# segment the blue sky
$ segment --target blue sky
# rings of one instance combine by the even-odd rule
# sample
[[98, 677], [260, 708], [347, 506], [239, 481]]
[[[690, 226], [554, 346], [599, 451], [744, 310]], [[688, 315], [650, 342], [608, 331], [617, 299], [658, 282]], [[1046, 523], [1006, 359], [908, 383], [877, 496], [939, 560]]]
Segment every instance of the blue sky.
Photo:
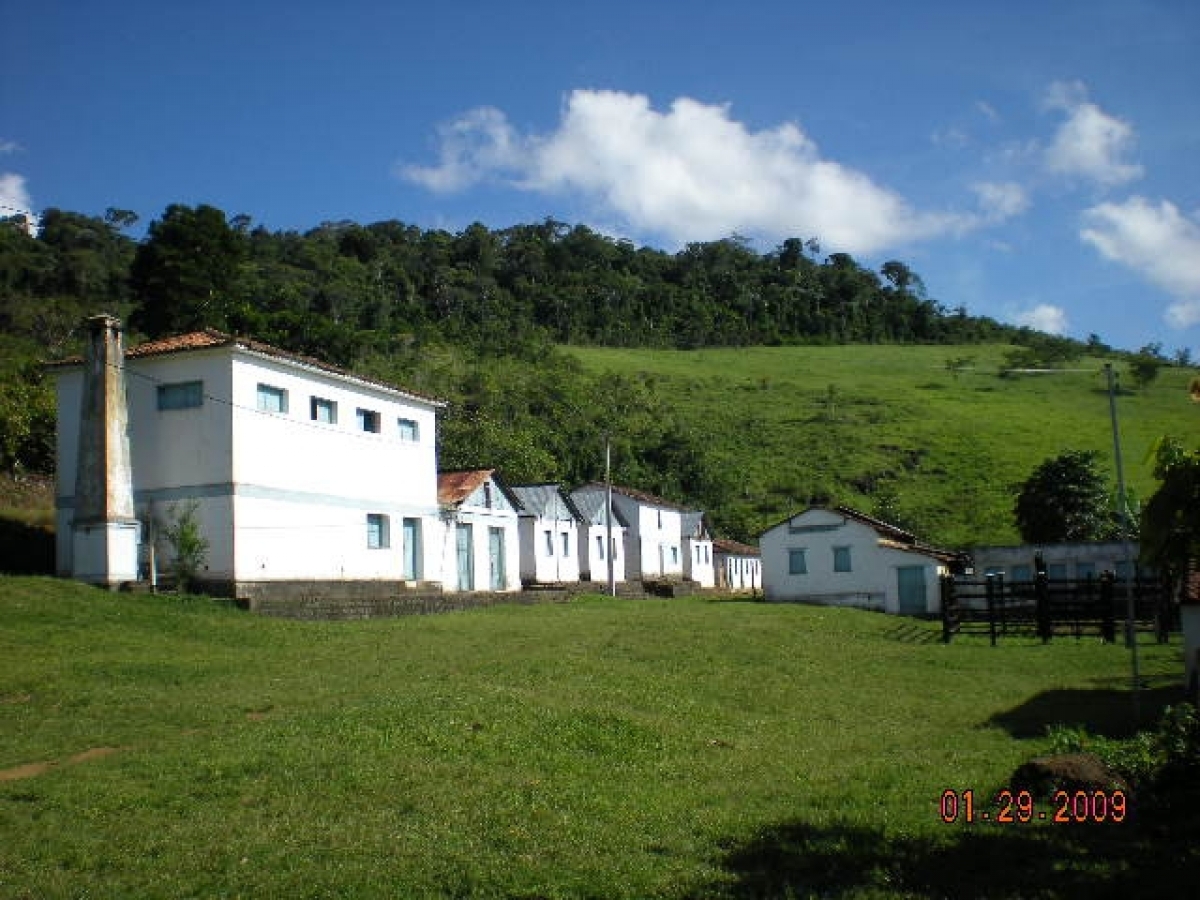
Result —
[[900, 258], [922, 276], [930, 296], [947, 307], [1133, 349], [1152, 343], [1200, 356], [1200, 8], [1193, 0], [1041, 0], [986, 4], [959, 2], [546, 2], [306, 2], [102, 3], [0, 0], [5, 64], [0, 101], [0, 212], [57, 207], [100, 216], [109, 206], [137, 211], [142, 229], [171, 203], [208, 203], [272, 229], [307, 230], [325, 221], [393, 219], [457, 232], [477, 220], [495, 229], [550, 217], [667, 250], [739, 233], [764, 252], [788, 237], [817, 238], [824, 253], [847, 251], [868, 266]]

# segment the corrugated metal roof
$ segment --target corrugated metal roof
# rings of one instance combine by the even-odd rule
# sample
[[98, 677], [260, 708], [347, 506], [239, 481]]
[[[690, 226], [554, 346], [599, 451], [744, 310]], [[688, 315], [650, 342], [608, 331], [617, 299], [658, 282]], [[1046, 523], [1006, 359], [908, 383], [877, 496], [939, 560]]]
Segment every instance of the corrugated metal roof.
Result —
[[517, 498], [525, 511], [540, 518], [555, 519], [569, 518], [582, 520], [583, 516], [559, 484], [548, 483], [534, 485], [512, 486], [510, 489]]
[[[579, 510], [585, 521], [595, 525], [605, 525], [605, 486], [601, 484], [594, 484], [582, 487], [571, 492], [570, 496], [572, 501]], [[613, 525], [626, 528], [628, 524], [614, 504], [612, 509]]]

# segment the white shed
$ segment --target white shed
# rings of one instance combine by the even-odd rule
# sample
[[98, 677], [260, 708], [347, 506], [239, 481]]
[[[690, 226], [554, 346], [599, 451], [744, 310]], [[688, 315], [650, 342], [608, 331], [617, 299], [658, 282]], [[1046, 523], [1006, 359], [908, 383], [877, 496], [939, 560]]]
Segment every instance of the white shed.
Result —
[[584, 518], [558, 484], [512, 486], [511, 491], [519, 503], [520, 573], [523, 585], [577, 583], [580, 579], [579, 558], [580, 527]]
[[684, 566], [684, 577], [706, 588], [714, 587], [716, 583], [715, 563], [713, 553], [713, 539], [707, 528], [703, 512], [690, 510], [682, 513], [681, 520]]
[[716, 587], [736, 592], [745, 591], [757, 591], [762, 587], [761, 560], [759, 549], [733, 540], [715, 538], [713, 542]]
[[[682, 515], [685, 510], [675, 503], [642, 491], [613, 485], [612, 490], [613, 505], [627, 524], [625, 535], [626, 577], [632, 580], [643, 579], [668, 579], [682, 580], [684, 576]], [[604, 489], [605, 485], [589, 485], [590, 488]]]
[[[626, 578], [625, 554], [623, 550], [625, 543], [626, 523], [614, 502], [610, 511], [606, 502], [607, 491], [604, 485], [593, 484], [578, 488], [570, 493], [570, 498], [584, 519], [580, 527], [579, 552], [580, 576], [582, 580], [607, 584], [611, 557], [614, 583], [624, 582]], [[611, 541], [608, 535], [611, 527]]]
[[441, 567], [446, 591], [470, 592], [474, 591], [493, 592], [517, 591], [521, 589], [518, 514], [519, 502], [491, 469], [442, 472], [438, 476], [438, 499], [443, 527], [441, 545]]
[[760, 536], [763, 587], [766, 600], [780, 602], [803, 602], [860, 607], [895, 613], [920, 615], [935, 614], [940, 610], [939, 575], [947, 574], [960, 557], [955, 553], [920, 543], [913, 534], [845, 507], [812, 507], [775, 525]]

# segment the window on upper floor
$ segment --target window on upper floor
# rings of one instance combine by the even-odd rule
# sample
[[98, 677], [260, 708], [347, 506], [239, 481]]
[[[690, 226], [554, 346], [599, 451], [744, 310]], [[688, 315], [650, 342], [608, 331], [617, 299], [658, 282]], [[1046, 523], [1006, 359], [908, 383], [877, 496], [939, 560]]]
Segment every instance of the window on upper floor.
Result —
[[183, 382], [162, 384], [157, 387], [157, 409], [162, 410], [175, 410], [200, 407], [204, 403], [203, 382], [199, 380]]
[[414, 420], [405, 418], [398, 418], [398, 432], [400, 440], [415, 442], [420, 440], [420, 431], [418, 422]]
[[788, 550], [788, 575], [800, 575], [807, 574], [806, 555], [805, 549], [801, 548], [794, 548]]
[[331, 400], [314, 396], [310, 400], [310, 418], [314, 421], [326, 424], [337, 424], [337, 403]]
[[839, 573], [848, 573], [852, 571], [851, 558], [851, 548], [847, 546], [833, 547], [833, 571]]
[[356, 411], [356, 416], [359, 429], [364, 432], [373, 433], [380, 433], [381, 429], [381, 417], [379, 412], [374, 410], [359, 408]]
[[288, 411], [288, 394], [287, 390], [260, 382], [257, 386], [257, 409], [260, 411], [285, 415]]

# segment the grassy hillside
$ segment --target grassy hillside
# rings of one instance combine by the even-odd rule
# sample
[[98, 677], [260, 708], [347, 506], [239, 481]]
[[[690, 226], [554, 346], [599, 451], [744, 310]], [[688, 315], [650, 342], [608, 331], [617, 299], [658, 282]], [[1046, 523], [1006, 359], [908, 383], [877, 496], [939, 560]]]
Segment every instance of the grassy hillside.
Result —
[[[1160, 896], [1173, 879], [1195, 876], [1197, 848], [1158, 821], [1126, 825], [946, 825], [939, 818], [939, 799], [947, 788], [991, 797], [1019, 763], [1047, 747], [1046, 724], [1079, 721], [1105, 733], [1129, 724], [1128, 652], [1090, 640], [937, 643], [937, 625], [850, 610], [728, 602], [584, 600], [567, 605], [497, 608], [453, 615], [344, 623], [303, 623], [259, 618], [207, 600], [116, 595], [53, 579], [0, 578], [0, 893], [12, 897], [139, 896], [695, 898], [706, 897]], [[1180, 647], [1143, 646], [1146, 713], [1179, 696]]]
[[[810, 495], [823, 494], [871, 513], [880, 494], [893, 493], [905, 521], [926, 539], [955, 547], [1018, 541], [1012, 517], [1013, 491], [1044, 460], [1068, 449], [1097, 450], [1115, 482], [1109, 409], [1100, 359], [1084, 359], [1062, 374], [999, 377], [1006, 346], [957, 346], [845, 346], [676, 351], [570, 348], [589, 370], [642, 373], [660, 395], [673, 400], [692, 427], [708, 435], [741, 499], [720, 526], [748, 537], [804, 506]], [[1134, 493], [1145, 498], [1155, 487], [1147, 454], [1161, 435], [1173, 434], [1192, 446], [1200, 445], [1200, 409], [1187, 398], [1193, 370], [1163, 368], [1158, 379], [1145, 389], [1132, 389], [1127, 377], [1118, 405], [1126, 477]], [[947, 363], [967, 359], [970, 366], [953, 375]]]

